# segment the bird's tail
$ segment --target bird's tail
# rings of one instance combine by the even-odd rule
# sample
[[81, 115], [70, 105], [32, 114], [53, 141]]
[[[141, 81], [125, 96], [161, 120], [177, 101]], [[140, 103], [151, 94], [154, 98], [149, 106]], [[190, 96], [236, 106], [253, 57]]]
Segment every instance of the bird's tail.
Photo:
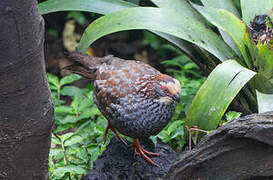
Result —
[[104, 64], [102, 63], [108, 63], [106, 62], [110, 59], [106, 58], [103, 58], [95, 57], [83, 54], [77, 52], [74, 52], [67, 54], [68, 59], [73, 63], [72, 65], [65, 67], [65, 69], [77, 74], [81, 75], [89, 79], [94, 80], [96, 79], [96, 72], [100, 65]]

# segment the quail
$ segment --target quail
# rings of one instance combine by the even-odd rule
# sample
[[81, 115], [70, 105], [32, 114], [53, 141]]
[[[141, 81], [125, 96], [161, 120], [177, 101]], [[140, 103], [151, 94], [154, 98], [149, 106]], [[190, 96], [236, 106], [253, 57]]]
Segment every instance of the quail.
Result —
[[165, 74], [160, 73], [159, 71], [149, 65], [139, 61], [131, 60], [124, 60], [111, 55], [100, 58], [98, 58], [75, 52], [69, 54], [68, 57], [74, 64], [66, 68], [66, 69], [90, 79], [94, 81], [94, 86], [93, 95], [94, 101], [98, 108], [108, 121], [108, 125], [105, 131], [104, 140], [106, 140], [108, 130], [111, 129], [122, 142], [127, 145], [127, 144], [119, 135], [119, 133], [134, 139], [134, 143], [129, 147], [134, 147], [134, 153], [139, 155], [153, 165], [157, 166], [157, 164], [150, 159], [147, 155], [158, 155], [160, 154], [147, 151], [141, 147], [139, 140], [141, 138], [146, 138], [153, 135], [157, 135], [169, 122], [174, 112], [177, 102], [181, 101], [179, 95], [181, 88], [179, 81]]

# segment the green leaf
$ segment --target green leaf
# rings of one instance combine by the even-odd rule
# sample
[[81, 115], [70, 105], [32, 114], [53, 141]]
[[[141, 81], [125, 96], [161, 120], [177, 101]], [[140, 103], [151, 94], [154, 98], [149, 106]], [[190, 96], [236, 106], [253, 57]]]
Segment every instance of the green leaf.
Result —
[[225, 60], [235, 56], [235, 54], [232, 49], [228, 47], [218, 35], [211, 30], [207, 29], [205, 25], [194, 19], [186, 16], [182, 14], [163, 8], [141, 7], [131, 8], [122, 10], [102, 17], [98, 19], [88, 26], [83, 35], [79, 44], [77, 48], [81, 52], [85, 52], [89, 45], [96, 40], [105, 35], [120, 31], [138, 29], [145, 29], [157, 31], [169, 34], [175, 36], [193, 43], [205, 49], [217, 57], [221, 60]]
[[238, 17], [240, 17], [240, 15], [238, 11], [231, 0], [219, 0], [221, 1], [217, 0], [201, 0], [204, 6], [211, 7], [219, 9], [223, 9], [227, 10], [232, 13]]
[[260, 92], [256, 90], [258, 105], [258, 112], [261, 113], [271, 111], [273, 111], [273, 94], [265, 94]]
[[69, 84], [77, 80], [81, 79], [81, 76], [76, 74], [73, 74], [66, 76], [61, 79], [60, 81], [60, 85], [62, 86], [66, 84]]
[[62, 157], [63, 155], [63, 150], [60, 148], [51, 148], [50, 151], [49, 156], [59, 156], [61, 154]]
[[[224, 9], [232, 13], [238, 17], [239, 18], [240, 18], [240, 14], [239, 13], [235, 7], [232, 1], [230, 0], [202, 0], [203, 5], [207, 7], [211, 7], [219, 9]], [[240, 52], [238, 48], [234, 42], [231, 36], [226, 32], [225, 31], [218, 28], [221, 35], [225, 42], [240, 56], [241, 56]]]
[[58, 77], [52, 74], [48, 73], [47, 72], [48, 82], [54, 86], [56, 87], [53, 89], [59, 89], [57, 88], [61, 85], [59, 85], [59, 81]]
[[79, 108], [78, 109], [81, 113], [84, 109], [88, 108], [94, 103], [92, 98], [83, 97], [85, 98], [81, 98], [80, 101]]
[[273, 78], [273, 40], [271, 40], [267, 45], [259, 44], [259, 42], [257, 46], [258, 52], [258, 57], [257, 61], [258, 65], [258, 72], [268, 79], [269, 79]]
[[229, 60], [220, 64], [215, 68], [201, 87], [197, 93], [187, 113], [187, 117], [185, 123], [186, 127], [189, 128], [195, 126], [203, 130], [214, 130], [218, 125], [223, 115], [231, 102], [241, 89], [256, 73], [248, 69], [243, 67], [234, 60]]
[[76, 123], [77, 121], [76, 117], [73, 115], [67, 115], [65, 118], [61, 119], [60, 118], [58, 124], [63, 124], [72, 123]]
[[213, 24], [219, 28], [227, 32], [233, 39], [235, 43], [239, 49], [248, 67], [251, 68], [253, 66], [248, 53], [245, 46], [244, 37], [246, 31], [246, 27], [244, 23], [237, 17], [233, 14], [228, 11], [223, 9], [219, 9], [208, 7], [195, 6], [197, 10], [203, 15]]
[[67, 106], [56, 106], [55, 109], [55, 113], [61, 113], [74, 114], [73, 111], [73, 109], [71, 107]]
[[61, 142], [57, 137], [52, 134], [51, 143], [54, 144], [61, 144]]
[[159, 7], [163, 8], [172, 9], [177, 12], [180, 13], [184, 14], [189, 17], [194, 19], [203, 23], [205, 22], [203, 17], [186, 1], [184, 0], [174, 0], [170, 1], [162, 0], [152, 0], [152, 2], [156, 4]]
[[69, 0], [49, 0], [38, 4], [39, 12], [43, 15], [49, 13], [60, 11], [80, 11], [95, 12], [101, 14], [107, 14], [113, 12], [118, 11], [122, 9], [136, 6], [137, 5], [131, 3], [119, 0]]
[[250, 25], [250, 23], [254, 18], [257, 15], [269, 14], [271, 9], [273, 8], [273, 0], [241, 0], [241, 5], [243, 21], [247, 24]]
[[54, 176], [58, 177], [58, 179], [64, 176], [66, 174], [64, 173], [80, 174], [84, 174], [86, 173], [85, 169], [81, 168], [83, 167], [72, 165], [68, 165], [64, 167], [59, 167], [55, 169], [53, 173], [54, 173]]
[[83, 138], [79, 135], [75, 134], [77, 135], [74, 135], [69, 138], [64, 142], [64, 146], [67, 147], [65, 146], [70, 146], [74, 144], [79, 143], [83, 141]]
[[60, 93], [62, 93], [60, 94], [64, 96], [77, 97], [82, 97], [83, 95], [83, 94], [80, 88], [73, 86], [66, 86], [62, 88]]
[[240, 112], [232, 111], [230, 111], [225, 114], [226, 118], [227, 121], [231, 121], [232, 120], [240, 117], [242, 113]]
[[64, 135], [60, 136], [63, 142], [64, 141], [68, 139], [74, 135], [76, 133], [72, 132], [68, 132], [70, 133], [62, 134]]
[[81, 113], [79, 117], [77, 117], [77, 120], [88, 119], [86, 118], [94, 117], [96, 115], [100, 114], [100, 111], [96, 108], [90, 108], [92, 109], [87, 109]]

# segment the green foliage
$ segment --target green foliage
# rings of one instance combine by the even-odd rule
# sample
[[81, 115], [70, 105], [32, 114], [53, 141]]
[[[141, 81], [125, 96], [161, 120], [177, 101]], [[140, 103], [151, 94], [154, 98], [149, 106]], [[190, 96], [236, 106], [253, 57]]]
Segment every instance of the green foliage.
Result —
[[[107, 124], [107, 120], [100, 114], [93, 101], [92, 92], [92, 88], [88, 88], [80, 89], [74, 86], [66, 86], [76, 80], [82, 78], [78, 75], [73, 74], [65, 77], [59, 80], [56, 76], [48, 73], [48, 79], [51, 91], [52, 91], [52, 96], [55, 107], [55, 128], [52, 133], [51, 148], [49, 158], [49, 165], [50, 179], [80, 179], [92, 169], [93, 163], [101, 153], [105, 150], [106, 146], [109, 142], [109, 139], [104, 145], [103, 140], [104, 130]], [[67, 100], [64, 100], [65, 96]]]

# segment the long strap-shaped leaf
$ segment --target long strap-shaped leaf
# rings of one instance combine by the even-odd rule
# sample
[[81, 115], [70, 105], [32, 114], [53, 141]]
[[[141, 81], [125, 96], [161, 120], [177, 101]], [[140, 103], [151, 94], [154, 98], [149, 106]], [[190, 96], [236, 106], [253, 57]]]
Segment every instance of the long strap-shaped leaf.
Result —
[[[38, 7], [40, 12], [42, 15], [53, 12], [62, 11], [84, 11], [97, 13], [102, 14], [107, 14], [124, 9], [137, 6], [135, 4], [126, 2], [127, 1], [115, 0], [76, 0], [78, 1], [72, 0], [50, 0], [40, 3]], [[181, 39], [166, 33], [155, 31], [151, 31], [174, 44], [187, 54], [191, 56], [195, 55], [191, 53], [192, 49], [188, 47], [188, 45]], [[176, 8], [178, 9], [185, 14], [190, 17], [198, 21], [201, 19], [201, 16], [191, 8], [187, 9], [187, 7], [189, 7], [188, 3], [184, 2], [185, 1], [175, 0], [180, 3], [179, 4], [180, 6]], [[226, 56], [231, 57], [233, 56], [233, 53], [231, 49], [229, 49], [229, 54], [232, 54], [232, 55], [228, 55]], [[162, 4], [162, 0], [154, 0], [160, 3], [160, 5]], [[223, 59], [219, 59], [222, 61], [226, 60], [225, 58], [221, 58]], [[223, 56], [217, 56], [219, 57], [217, 58], [221, 57]]]
[[273, 103], [272, 105], [273, 99], [273, 94], [265, 94], [260, 92], [256, 90], [258, 105], [258, 112], [261, 113], [269, 111], [273, 111]]
[[100, 14], [107, 14], [124, 9], [125, 8], [136, 7], [137, 5], [125, 1], [119, 0], [49, 0], [38, 4], [39, 11], [42, 15], [54, 12], [61, 11], [81, 11], [94, 12]]
[[241, 89], [256, 73], [244, 67], [239, 64], [234, 60], [229, 60], [220, 64], [215, 68], [201, 87], [194, 98], [192, 103], [187, 113], [187, 117], [185, 123], [186, 127], [191, 128], [189, 127], [196, 126], [203, 130], [214, 130], [218, 125], [223, 115], [231, 102]]
[[234, 52], [225, 44], [217, 34], [212, 31], [207, 29], [203, 24], [193, 19], [176, 12], [163, 8], [141, 7], [125, 9], [102, 17], [93, 22], [85, 31], [78, 47], [78, 51], [84, 52], [91, 43], [103, 36], [112, 33], [120, 31], [138, 29], [144, 29], [153, 30], [169, 34], [175, 36], [193, 43], [205, 49], [217, 57], [222, 60], [228, 59], [230, 57], [235, 56]]
[[205, 8], [200, 6], [196, 6], [196, 9], [203, 15], [213, 24], [219, 28], [222, 29], [228, 33], [233, 39], [235, 43], [239, 49], [244, 59], [245, 64], [250, 68], [252, 68], [253, 64], [246, 49], [244, 39], [244, 35], [246, 31], [246, 25], [237, 17], [233, 14], [228, 11], [223, 9], [219, 9], [208, 7]]
[[[204, 6], [207, 7], [211, 7], [219, 9], [224, 9], [232, 13], [238, 17], [240, 17], [240, 15], [236, 8], [231, 0], [201, 0]], [[235, 51], [237, 55], [241, 57], [241, 54], [238, 48], [234, 42], [234, 41], [230, 35], [222, 29], [218, 28], [221, 35], [225, 42]]]

